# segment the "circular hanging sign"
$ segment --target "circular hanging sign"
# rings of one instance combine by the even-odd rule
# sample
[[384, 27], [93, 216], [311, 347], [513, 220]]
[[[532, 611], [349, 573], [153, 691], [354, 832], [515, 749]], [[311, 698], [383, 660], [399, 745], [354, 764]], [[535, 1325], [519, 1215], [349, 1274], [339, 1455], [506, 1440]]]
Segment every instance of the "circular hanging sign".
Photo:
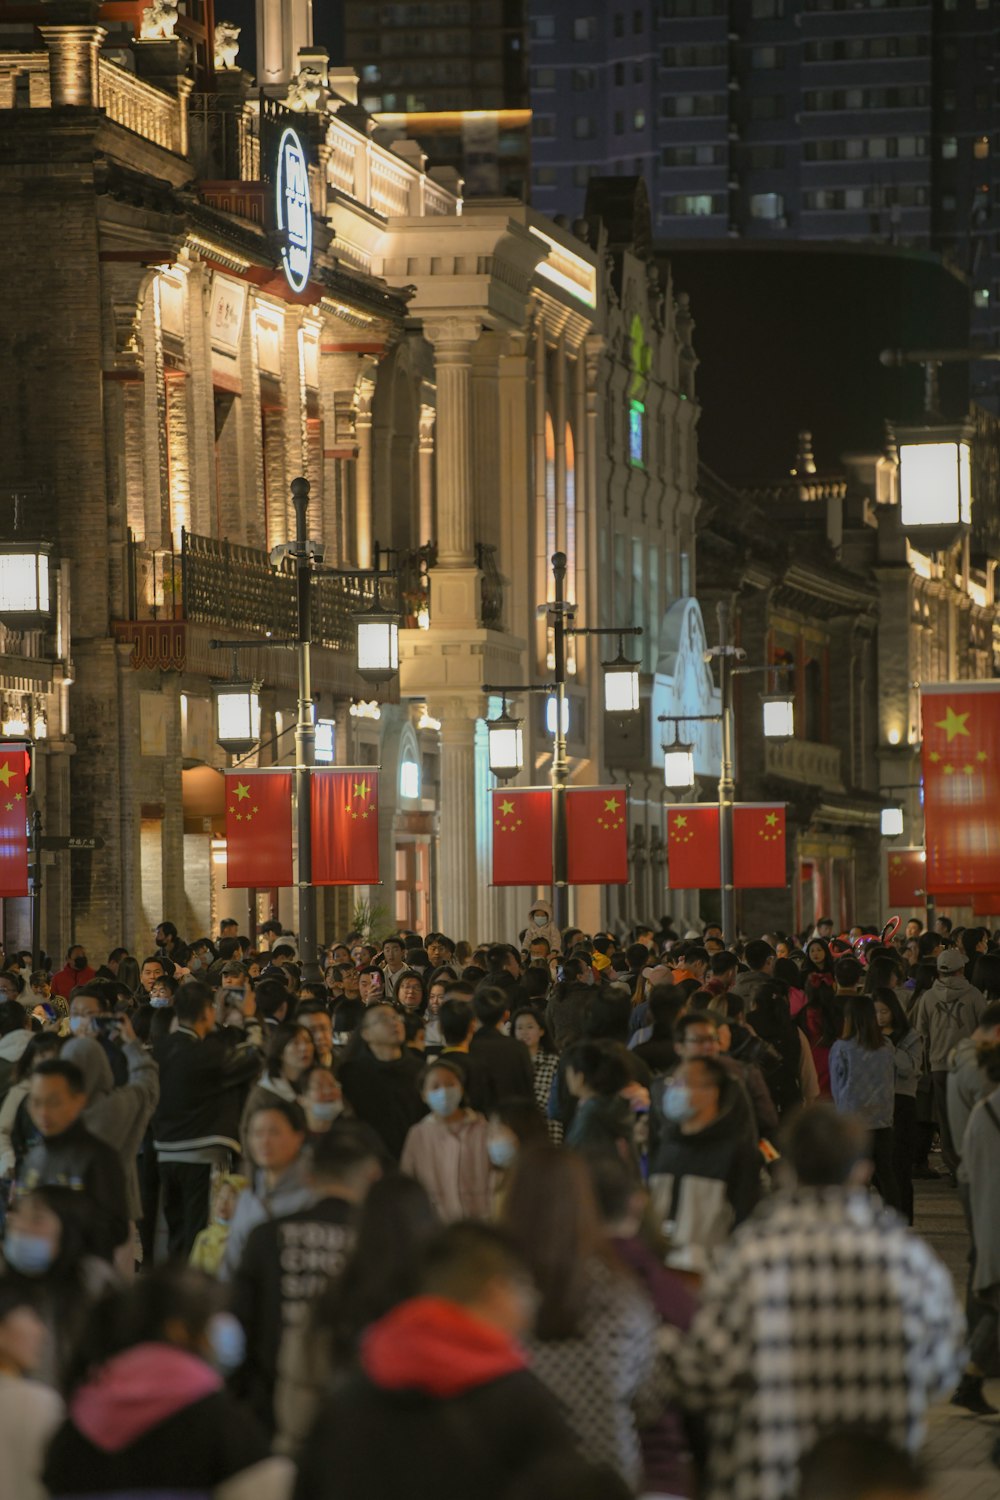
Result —
[[283, 131], [279, 144], [276, 175], [276, 205], [278, 229], [284, 236], [281, 254], [284, 273], [291, 289], [297, 293], [303, 291], [308, 281], [312, 259], [313, 237], [312, 213], [309, 195], [308, 168], [306, 152], [296, 131], [289, 127]]

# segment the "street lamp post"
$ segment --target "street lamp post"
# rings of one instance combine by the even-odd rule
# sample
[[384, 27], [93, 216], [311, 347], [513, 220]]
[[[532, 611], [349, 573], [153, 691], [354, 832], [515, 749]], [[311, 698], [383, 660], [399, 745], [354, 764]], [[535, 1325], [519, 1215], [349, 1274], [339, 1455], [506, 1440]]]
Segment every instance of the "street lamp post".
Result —
[[[566, 692], [566, 648], [568, 636], [640, 636], [642, 626], [578, 627], [572, 624], [577, 606], [565, 598], [567, 555], [562, 551], [552, 554], [551, 563], [554, 585], [552, 602], [538, 609], [552, 625], [554, 672], [553, 681], [536, 685], [482, 684], [483, 692], [503, 695], [501, 719], [488, 721], [491, 772], [506, 781], [519, 770], [521, 755], [519, 722], [507, 714], [507, 696], [525, 693], [543, 693], [551, 695], [554, 712], [553, 749], [550, 777], [552, 792], [553, 888], [553, 920], [561, 933], [569, 925], [568, 905], [566, 795], [569, 770], [567, 750], [568, 707]], [[637, 664], [625, 662], [620, 648], [619, 658], [604, 667], [619, 675], [627, 668], [637, 669]], [[638, 710], [638, 695], [630, 683], [628, 701], [614, 711], [627, 712]], [[512, 749], [511, 731], [518, 735], [516, 753]], [[517, 766], [513, 767], [512, 754], [516, 754]]]
[[[737, 936], [735, 905], [733, 814], [735, 799], [734, 762], [735, 728], [734, 677], [756, 672], [775, 673], [791, 669], [784, 664], [745, 666], [745, 651], [730, 641], [731, 616], [728, 600], [719, 600], [717, 607], [719, 644], [705, 652], [705, 661], [717, 660], [719, 665], [720, 713], [713, 715], [660, 715], [658, 721], [673, 724], [676, 737], [678, 725], [701, 722], [719, 723], [721, 727], [721, 752], [718, 788], [718, 809], [721, 925], [726, 942], [734, 942]], [[763, 732], [766, 739], [779, 740], [789, 738], [793, 731], [793, 701], [790, 694], [773, 693], [763, 697]], [[672, 746], [664, 746], [664, 777], [666, 785], [686, 789], [694, 785], [692, 748], [677, 742]]]
[[[312, 582], [316, 577], [335, 577], [346, 580], [375, 579], [374, 608], [358, 612], [355, 622], [359, 674], [373, 682], [386, 681], [398, 668], [398, 624], [391, 614], [379, 608], [379, 580], [397, 575], [377, 569], [342, 569], [322, 567], [322, 548], [308, 538], [307, 516], [310, 482], [301, 475], [291, 482], [291, 497], [296, 519], [294, 540], [272, 549], [272, 565], [287, 557], [294, 565], [297, 610], [296, 633], [294, 639], [266, 639], [260, 645], [295, 648], [297, 655], [297, 712], [294, 741], [298, 856], [297, 908], [298, 935], [303, 981], [316, 982], [323, 976], [318, 960], [316, 893], [312, 881], [312, 836], [309, 776], [316, 760], [315, 706], [312, 687]], [[246, 710], [255, 742], [259, 735], [259, 683], [245, 687], [257, 712], [254, 720], [252, 706]], [[218, 733], [225, 688], [216, 689], [217, 715], [217, 739], [224, 748], [233, 749], [235, 742]], [[254, 644], [250, 641], [209, 641], [209, 648], [237, 650]], [[252, 745], [244, 742], [240, 747], [247, 751]], [[230, 693], [241, 685], [231, 684]]]

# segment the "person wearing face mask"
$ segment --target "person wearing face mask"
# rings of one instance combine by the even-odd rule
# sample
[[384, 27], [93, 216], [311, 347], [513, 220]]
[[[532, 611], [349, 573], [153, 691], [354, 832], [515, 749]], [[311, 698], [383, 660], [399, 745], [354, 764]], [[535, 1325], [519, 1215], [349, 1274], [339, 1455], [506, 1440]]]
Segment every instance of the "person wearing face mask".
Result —
[[78, 987], [87, 984], [96, 977], [96, 970], [90, 967], [85, 950], [81, 945], [73, 944], [68, 948], [66, 962], [63, 967], [52, 976], [52, 990], [68, 1000], [73, 990]]
[[0, 1284], [0, 1443], [2, 1447], [5, 1484], [10, 1486], [9, 1493], [19, 1500], [47, 1500], [40, 1477], [46, 1447], [51, 1436], [62, 1420], [64, 1411], [62, 1400], [55, 1391], [31, 1377], [37, 1369], [43, 1353], [46, 1329], [35, 1308], [29, 1291], [21, 1287]]
[[38, 1379], [57, 1390], [62, 1388], [81, 1340], [91, 1307], [118, 1281], [110, 1265], [87, 1250], [77, 1194], [69, 1187], [51, 1186], [22, 1195], [7, 1215], [2, 1246], [2, 1271], [0, 1289], [15, 1289], [28, 1293], [47, 1331], [35, 1370]]
[[340, 1273], [354, 1244], [356, 1218], [371, 1186], [381, 1176], [384, 1153], [376, 1135], [364, 1125], [351, 1122], [338, 1125], [314, 1145], [305, 1174], [315, 1199], [309, 1206], [258, 1225], [249, 1236], [232, 1280], [230, 1307], [245, 1331], [247, 1357], [233, 1385], [269, 1434], [275, 1430], [274, 1398], [282, 1341], [289, 1331], [300, 1327], [331, 1279]]
[[312, 1144], [326, 1134], [344, 1114], [345, 1106], [343, 1095], [332, 1065], [318, 1063], [308, 1071], [300, 1100], [306, 1115], [309, 1139]]
[[226, 1495], [227, 1500], [275, 1500], [287, 1494], [292, 1477], [288, 1460], [270, 1456], [265, 1435], [224, 1384], [224, 1377], [240, 1354], [239, 1324], [221, 1310], [220, 1293], [211, 1281], [189, 1268], [168, 1267], [151, 1272], [103, 1309], [99, 1324], [95, 1317], [89, 1366], [69, 1397], [67, 1417], [50, 1444], [42, 1478], [50, 1493], [66, 1500], [84, 1496], [133, 1497], [148, 1493]]
[[486, 1219], [490, 1216], [492, 1199], [491, 1164], [487, 1145], [489, 1129], [486, 1119], [464, 1105], [466, 1074], [461, 1062], [452, 1055], [444, 1055], [425, 1067], [420, 1079], [421, 1096], [431, 1113], [408, 1131], [400, 1162], [401, 1170], [422, 1184], [444, 1222], [470, 1218]]
[[548, 1143], [550, 1138], [544, 1120], [537, 1109], [526, 1101], [515, 1100], [502, 1102], [490, 1113], [487, 1149], [490, 1163], [497, 1173], [495, 1199], [499, 1206], [509, 1173], [522, 1151]]
[[541, 900], [534, 900], [529, 910], [524, 931], [524, 942], [530, 946], [531, 939], [544, 938], [549, 942], [551, 952], [558, 953], [563, 952], [562, 934], [553, 921], [551, 904]]
[[759, 1197], [761, 1163], [742, 1086], [730, 1076], [717, 1057], [704, 1055], [687, 1058], [669, 1078], [661, 1099], [663, 1122], [650, 1164], [649, 1185], [654, 1212], [670, 1247], [666, 1264], [676, 1269], [704, 1273], [711, 1252], [750, 1214]]

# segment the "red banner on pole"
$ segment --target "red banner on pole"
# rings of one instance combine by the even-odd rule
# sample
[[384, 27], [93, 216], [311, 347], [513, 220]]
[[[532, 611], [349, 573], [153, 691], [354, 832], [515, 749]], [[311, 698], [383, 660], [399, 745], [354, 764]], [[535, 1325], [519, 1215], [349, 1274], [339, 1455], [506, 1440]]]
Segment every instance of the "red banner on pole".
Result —
[[623, 788], [612, 787], [567, 789], [566, 797], [567, 855], [567, 879], [569, 884], [592, 884], [596, 885], [627, 884], [629, 879], [628, 848], [627, 794]]
[[926, 905], [925, 879], [926, 859], [924, 849], [914, 848], [892, 848], [887, 853], [888, 873], [888, 903], [890, 908], [912, 909]]
[[14, 750], [0, 750], [0, 897], [13, 898], [26, 896], [29, 892], [28, 869], [28, 840], [27, 791], [28, 753], [22, 749]]
[[551, 789], [496, 790], [492, 791], [493, 885], [551, 885], [553, 878]]
[[666, 807], [667, 831], [668, 887], [673, 890], [718, 888], [720, 884], [719, 811], [717, 804], [677, 804]]
[[285, 887], [293, 885], [292, 844], [292, 772], [243, 771], [225, 774], [225, 790], [227, 857], [227, 887]]
[[926, 854], [926, 889], [934, 895], [947, 891], [956, 898], [1000, 890], [1000, 681], [928, 685], [922, 691], [922, 752]]
[[738, 889], [787, 887], [785, 818], [784, 804], [739, 804], [734, 805], [733, 822], [734, 855], [733, 860], [734, 886]]
[[379, 880], [378, 774], [374, 771], [312, 769], [311, 775], [312, 881], [316, 886], [377, 884]]

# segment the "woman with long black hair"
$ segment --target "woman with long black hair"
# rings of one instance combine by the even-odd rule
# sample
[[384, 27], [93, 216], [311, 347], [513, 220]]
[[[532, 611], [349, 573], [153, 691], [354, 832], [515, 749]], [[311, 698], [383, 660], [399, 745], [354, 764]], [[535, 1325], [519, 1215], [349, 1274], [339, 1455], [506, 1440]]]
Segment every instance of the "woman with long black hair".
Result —
[[923, 1040], [911, 1025], [893, 988], [884, 986], [873, 993], [876, 1018], [881, 1032], [892, 1043], [894, 1050], [895, 1086], [893, 1128], [893, 1163], [899, 1191], [900, 1210], [912, 1226], [913, 1220], [913, 1170], [916, 1135], [916, 1104], [917, 1084], [922, 1072]]
[[895, 1105], [895, 1076], [894, 1047], [879, 1028], [873, 997], [865, 995], [848, 995], [845, 1001], [844, 1033], [830, 1051], [830, 1079], [833, 1101], [839, 1111], [856, 1114], [870, 1131], [876, 1183], [883, 1199], [891, 1207], [900, 1208], [900, 1200], [893, 1162], [893, 1125]]

